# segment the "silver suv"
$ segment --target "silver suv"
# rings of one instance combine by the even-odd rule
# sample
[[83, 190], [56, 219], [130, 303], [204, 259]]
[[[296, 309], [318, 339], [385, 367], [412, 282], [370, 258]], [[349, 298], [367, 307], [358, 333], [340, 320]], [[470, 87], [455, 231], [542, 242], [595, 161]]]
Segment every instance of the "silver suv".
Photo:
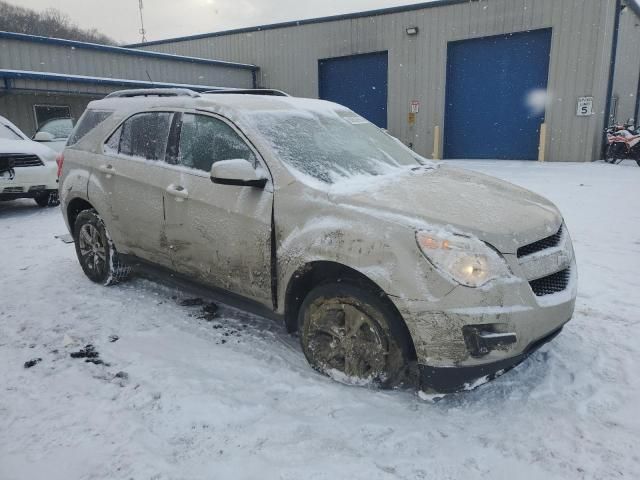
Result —
[[65, 220], [74, 238], [78, 259], [87, 277], [106, 286], [125, 278], [133, 265], [166, 271], [224, 293], [227, 303], [241, 302], [244, 308], [282, 319], [289, 330], [298, 332], [304, 354], [313, 368], [344, 382], [391, 387], [416, 382], [424, 389], [446, 392], [467, 388], [506, 371], [554, 336], [572, 316], [576, 295], [577, 275], [571, 239], [556, 206], [536, 194], [494, 178], [426, 160], [346, 107], [323, 101], [245, 92], [200, 94], [181, 90], [122, 91], [89, 105], [65, 150], [59, 189]]

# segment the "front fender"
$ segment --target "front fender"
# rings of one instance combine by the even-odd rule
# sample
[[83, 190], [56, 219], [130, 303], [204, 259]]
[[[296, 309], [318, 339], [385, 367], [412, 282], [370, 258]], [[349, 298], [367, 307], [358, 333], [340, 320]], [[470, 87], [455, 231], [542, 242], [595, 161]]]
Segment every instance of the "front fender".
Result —
[[[417, 247], [413, 230], [371, 215], [356, 212], [325, 200], [317, 202], [307, 208], [301, 205], [300, 198], [288, 199], [284, 196], [276, 196], [276, 246], [278, 282], [282, 287], [278, 289], [278, 311], [283, 312], [287, 287], [295, 274], [312, 262], [325, 261], [337, 263], [348, 267], [364, 275], [382, 289], [387, 295], [405, 298], [426, 300], [441, 298], [450, 292], [454, 287], [448, 280], [443, 279], [423, 256]], [[301, 211], [314, 211], [314, 216], [299, 217]], [[295, 224], [296, 216], [303, 219], [303, 224]]]

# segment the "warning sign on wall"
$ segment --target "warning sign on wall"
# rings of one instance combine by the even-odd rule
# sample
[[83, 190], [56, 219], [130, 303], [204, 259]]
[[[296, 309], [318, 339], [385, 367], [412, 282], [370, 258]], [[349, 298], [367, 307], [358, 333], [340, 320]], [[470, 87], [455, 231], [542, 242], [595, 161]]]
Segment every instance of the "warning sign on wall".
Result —
[[579, 97], [577, 104], [577, 116], [589, 116], [593, 115], [593, 97]]
[[420, 103], [420, 102], [415, 100], [410, 103], [410, 113], [416, 114], [419, 113]]

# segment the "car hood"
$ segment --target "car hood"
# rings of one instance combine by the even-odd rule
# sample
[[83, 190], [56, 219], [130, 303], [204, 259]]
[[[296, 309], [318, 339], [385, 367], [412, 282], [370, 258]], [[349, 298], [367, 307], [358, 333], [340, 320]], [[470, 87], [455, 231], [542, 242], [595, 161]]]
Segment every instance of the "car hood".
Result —
[[0, 154], [33, 154], [38, 156], [42, 161], [54, 161], [57, 153], [45, 145], [29, 140], [0, 140]]
[[343, 185], [329, 190], [329, 199], [347, 208], [361, 209], [365, 213], [415, 229], [426, 228], [430, 225], [439, 226], [450, 226], [462, 233], [470, 233], [490, 244], [503, 253], [515, 253], [519, 247], [536, 241], [556, 233], [561, 226], [562, 218], [558, 210], [550, 201], [530, 191], [493, 177], [470, 171], [442, 165], [432, 169], [425, 169], [407, 174], [376, 178], [369, 187], [349, 189]]

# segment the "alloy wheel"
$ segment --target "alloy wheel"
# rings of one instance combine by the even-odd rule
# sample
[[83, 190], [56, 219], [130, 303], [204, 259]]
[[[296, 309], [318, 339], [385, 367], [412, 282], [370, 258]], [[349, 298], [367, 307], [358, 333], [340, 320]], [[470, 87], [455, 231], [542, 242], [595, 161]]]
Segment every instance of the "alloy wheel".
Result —
[[105, 242], [99, 230], [93, 224], [83, 224], [79, 233], [79, 247], [81, 260], [87, 269], [99, 275], [103, 274], [107, 265], [107, 260]]

